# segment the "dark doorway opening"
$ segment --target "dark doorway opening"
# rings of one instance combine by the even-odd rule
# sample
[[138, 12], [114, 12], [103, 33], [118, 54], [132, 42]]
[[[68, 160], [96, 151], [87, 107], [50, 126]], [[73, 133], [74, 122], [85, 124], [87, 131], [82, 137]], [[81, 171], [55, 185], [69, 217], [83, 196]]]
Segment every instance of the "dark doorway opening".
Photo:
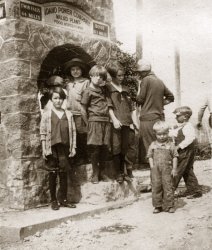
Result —
[[[43, 61], [43, 62], [41, 66], [40, 71], [37, 82], [38, 84], [38, 88], [42, 93], [42, 89], [46, 87], [46, 81], [50, 76], [54, 75], [58, 75], [64, 78], [65, 76], [63, 67], [64, 63], [74, 58], [79, 58], [88, 64], [89, 68], [96, 64], [92, 57], [87, 53], [86, 53], [84, 49], [79, 46], [78, 46], [71, 44], [63, 44], [65, 45], [58, 46], [51, 50]], [[85, 75], [85, 77], [88, 76], [89, 75]], [[88, 74], [88, 72], [85, 73]]]

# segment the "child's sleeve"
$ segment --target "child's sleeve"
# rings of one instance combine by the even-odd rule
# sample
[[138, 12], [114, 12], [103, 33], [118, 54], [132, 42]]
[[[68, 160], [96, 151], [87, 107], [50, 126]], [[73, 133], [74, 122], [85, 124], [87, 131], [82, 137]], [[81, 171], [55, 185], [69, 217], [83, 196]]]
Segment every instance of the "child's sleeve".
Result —
[[108, 91], [107, 86], [105, 89], [106, 93], [106, 97], [108, 108], [112, 108], [113, 110], [113, 103], [111, 99], [109, 89]]
[[86, 106], [87, 107], [88, 107], [91, 99], [91, 96], [89, 92], [89, 89], [86, 88], [83, 92], [82, 95], [81, 104]]
[[174, 144], [173, 142], [171, 145], [171, 153], [173, 158], [177, 158], [179, 155], [177, 149], [177, 148]]
[[74, 148], [74, 150], [77, 146], [76, 145], [76, 129], [75, 122], [72, 114], [71, 118], [72, 128], [72, 141], [73, 139], [72, 144], [72, 148]]
[[193, 127], [190, 123], [187, 123], [182, 130], [183, 134], [185, 138], [179, 145], [179, 148], [183, 149], [190, 145], [195, 139], [196, 137], [195, 135], [195, 131]]
[[46, 139], [47, 129], [47, 116], [45, 112], [42, 114], [40, 125], [40, 136], [41, 136], [40, 140], [42, 141]]
[[153, 158], [154, 144], [154, 142], [152, 142], [149, 147], [148, 149], [147, 156], [148, 160], [150, 158]]

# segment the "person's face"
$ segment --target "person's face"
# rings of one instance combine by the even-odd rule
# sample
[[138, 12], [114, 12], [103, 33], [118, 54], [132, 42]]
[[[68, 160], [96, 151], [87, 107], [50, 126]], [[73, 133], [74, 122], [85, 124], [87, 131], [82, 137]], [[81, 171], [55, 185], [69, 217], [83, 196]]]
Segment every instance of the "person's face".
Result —
[[77, 78], [78, 78], [82, 76], [82, 71], [80, 67], [78, 66], [73, 66], [72, 68], [71, 66], [70, 72], [72, 77]]
[[178, 114], [177, 116], [176, 114], [176, 119], [178, 123], [182, 123], [186, 121], [187, 120], [186, 116], [182, 114]]
[[105, 81], [103, 80], [101, 76], [97, 75], [93, 76], [91, 76], [91, 81], [95, 87], [100, 87], [105, 85]]
[[168, 130], [158, 130], [160, 131], [156, 131], [156, 137], [158, 142], [163, 143], [167, 141], [168, 139]]
[[117, 74], [115, 79], [118, 84], [121, 84], [123, 82], [124, 78], [124, 71], [120, 70], [118, 70]]
[[52, 96], [52, 100], [51, 98], [54, 107], [57, 109], [60, 109], [62, 105], [64, 100], [61, 98], [59, 94], [54, 92]]

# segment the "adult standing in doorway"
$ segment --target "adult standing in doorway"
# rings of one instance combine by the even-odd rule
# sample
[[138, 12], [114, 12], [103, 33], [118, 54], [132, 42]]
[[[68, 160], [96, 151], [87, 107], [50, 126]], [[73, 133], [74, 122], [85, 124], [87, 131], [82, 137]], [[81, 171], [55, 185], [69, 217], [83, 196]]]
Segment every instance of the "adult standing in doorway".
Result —
[[139, 132], [139, 136], [144, 147], [143, 154], [142, 158], [144, 159], [142, 163], [147, 164], [146, 153], [150, 145], [156, 138], [153, 130], [153, 126], [156, 121], [160, 120], [164, 120], [164, 106], [174, 101], [174, 97], [172, 93], [158, 77], [151, 71], [151, 67], [150, 63], [142, 59], [137, 62], [136, 72], [137, 76], [140, 80], [138, 92], [136, 100], [138, 105], [140, 106], [139, 114], [140, 124]]

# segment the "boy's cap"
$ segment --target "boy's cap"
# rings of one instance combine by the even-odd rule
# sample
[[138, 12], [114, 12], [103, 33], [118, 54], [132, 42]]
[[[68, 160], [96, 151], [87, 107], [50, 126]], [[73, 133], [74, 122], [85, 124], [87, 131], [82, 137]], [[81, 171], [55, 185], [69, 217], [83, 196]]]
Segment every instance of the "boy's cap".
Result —
[[183, 107], [179, 107], [175, 109], [173, 113], [176, 115], [188, 115], [190, 117], [192, 115], [192, 111], [190, 107], [186, 106], [181, 106]]
[[59, 76], [51, 76], [47, 81], [47, 85], [52, 86], [59, 86], [57, 85], [62, 86], [63, 84], [63, 78]]
[[66, 73], [70, 73], [67, 71], [69, 71], [71, 67], [75, 66], [79, 66], [83, 71], [87, 70], [88, 68], [87, 64], [85, 62], [78, 58], [73, 58], [72, 60], [68, 61], [64, 64], [64, 72]]
[[150, 71], [151, 69], [151, 64], [147, 61], [143, 59], [142, 59], [138, 60], [138, 61], [136, 65], [136, 67], [134, 71], [137, 72]]

